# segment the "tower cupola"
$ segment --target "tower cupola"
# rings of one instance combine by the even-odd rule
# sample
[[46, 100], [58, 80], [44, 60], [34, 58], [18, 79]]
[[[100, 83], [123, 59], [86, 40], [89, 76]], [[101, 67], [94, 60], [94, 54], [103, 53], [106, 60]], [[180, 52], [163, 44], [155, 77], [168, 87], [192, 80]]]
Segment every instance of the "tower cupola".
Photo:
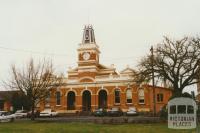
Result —
[[86, 25], [84, 29], [83, 37], [82, 44], [95, 43], [97, 42], [95, 42], [95, 38], [94, 31], [92, 25]]
[[77, 48], [78, 54], [78, 63], [79, 69], [84, 69], [85, 72], [85, 68], [87, 65], [87, 67], [91, 66], [96, 68], [96, 67], [99, 63], [99, 53], [100, 55], [99, 46], [96, 44], [94, 32], [92, 25], [87, 25], [84, 27], [82, 43], [80, 44], [79, 45], [78, 50]]

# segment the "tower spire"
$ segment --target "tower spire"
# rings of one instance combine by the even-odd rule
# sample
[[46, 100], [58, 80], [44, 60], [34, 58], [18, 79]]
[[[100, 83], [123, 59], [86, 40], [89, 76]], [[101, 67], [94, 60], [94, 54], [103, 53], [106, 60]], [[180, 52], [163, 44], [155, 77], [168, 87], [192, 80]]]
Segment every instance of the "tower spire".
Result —
[[97, 42], [95, 42], [95, 38], [94, 31], [92, 25], [86, 25], [84, 29], [83, 36], [82, 44], [95, 43]]

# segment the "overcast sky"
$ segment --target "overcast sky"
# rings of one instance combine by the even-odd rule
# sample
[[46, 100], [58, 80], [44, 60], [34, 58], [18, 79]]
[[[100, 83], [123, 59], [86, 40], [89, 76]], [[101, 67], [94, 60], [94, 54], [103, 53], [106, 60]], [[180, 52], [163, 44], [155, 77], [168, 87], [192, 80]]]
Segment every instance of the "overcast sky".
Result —
[[[0, 80], [6, 80], [8, 77], [11, 64], [23, 65], [32, 57], [36, 59], [44, 58], [45, 57], [52, 58], [57, 71], [66, 73], [69, 66], [76, 67], [77, 59], [77, 48], [82, 39], [82, 36], [84, 25], [89, 23], [93, 25], [95, 31], [96, 41], [100, 47], [101, 53], [100, 60], [102, 64], [108, 65], [115, 64], [118, 71], [122, 70], [128, 65], [135, 68], [140, 58], [149, 53], [150, 46], [161, 42], [163, 35], [176, 39], [186, 36], [196, 36], [200, 34], [200, 0], [0, 0], [0, 59], [1, 63], [0, 68]], [[7, 50], [10, 48], [14, 50]]]

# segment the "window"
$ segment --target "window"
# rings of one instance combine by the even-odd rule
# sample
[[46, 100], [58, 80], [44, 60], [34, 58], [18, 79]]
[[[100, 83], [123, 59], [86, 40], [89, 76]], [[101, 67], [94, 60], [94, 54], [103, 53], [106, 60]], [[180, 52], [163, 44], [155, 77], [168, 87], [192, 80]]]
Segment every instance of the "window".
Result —
[[89, 43], [89, 30], [86, 30], [85, 37], [85, 43]]
[[171, 107], [170, 105], [170, 114], [176, 114], [176, 105], [172, 105]]
[[130, 88], [128, 90], [127, 88], [126, 95], [126, 102], [128, 103], [132, 103], [132, 92]]
[[50, 92], [49, 92], [46, 97], [45, 100], [45, 106], [48, 107], [50, 106]]
[[60, 96], [61, 98], [61, 93], [60, 92], [56, 92], [56, 105], [60, 105], [61, 101]]
[[186, 114], [186, 106], [184, 105], [178, 105], [178, 114]]
[[157, 102], [163, 102], [163, 95], [164, 94], [161, 93], [157, 94]]
[[144, 104], [144, 89], [139, 89], [138, 93], [139, 99], [139, 104]]
[[190, 105], [188, 105], [187, 108], [187, 114], [194, 114], [194, 107]]
[[120, 103], [120, 91], [121, 90], [117, 89], [115, 91], [115, 103], [118, 104]]

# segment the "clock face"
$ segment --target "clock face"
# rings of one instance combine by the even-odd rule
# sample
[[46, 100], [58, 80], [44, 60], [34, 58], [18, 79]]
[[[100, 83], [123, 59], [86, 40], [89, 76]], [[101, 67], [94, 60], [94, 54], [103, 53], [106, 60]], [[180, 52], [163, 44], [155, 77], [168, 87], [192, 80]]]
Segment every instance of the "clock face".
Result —
[[83, 55], [83, 59], [85, 60], [89, 60], [90, 56], [91, 55], [87, 52], [86, 51]]

